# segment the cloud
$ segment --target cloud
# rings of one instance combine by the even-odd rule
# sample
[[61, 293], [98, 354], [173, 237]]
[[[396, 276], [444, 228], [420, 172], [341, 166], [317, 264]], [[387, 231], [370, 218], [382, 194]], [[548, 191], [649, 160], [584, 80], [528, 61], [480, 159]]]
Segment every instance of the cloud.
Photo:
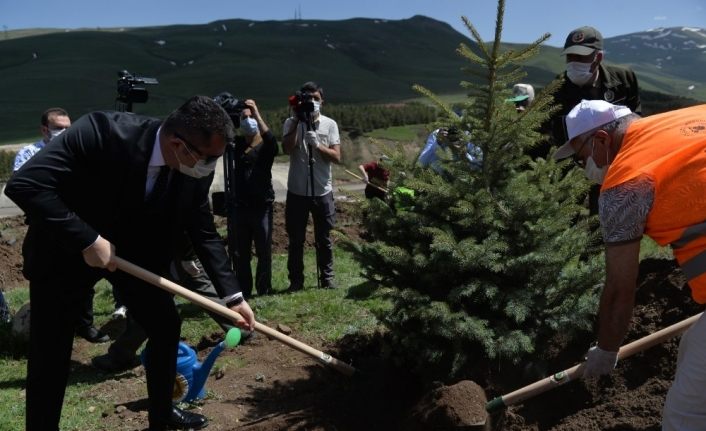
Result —
[[652, 18], [654, 19], [652, 20], [658, 21], [662, 21], [667, 20], [667, 17], [665, 16], [656, 16]]

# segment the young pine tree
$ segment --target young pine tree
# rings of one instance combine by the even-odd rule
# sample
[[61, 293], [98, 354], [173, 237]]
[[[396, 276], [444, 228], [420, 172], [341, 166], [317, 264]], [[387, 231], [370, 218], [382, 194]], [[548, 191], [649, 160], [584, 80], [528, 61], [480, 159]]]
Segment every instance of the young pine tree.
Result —
[[367, 203], [365, 223], [373, 241], [352, 245], [368, 279], [385, 288], [394, 306], [380, 318], [390, 330], [391, 350], [400, 360], [441, 377], [468, 375], [478, 364], [500, 359], [518, 362], [534, 355], [553, 335], [591, 328], [597, 304], [596, 284], [602, 279], [601, 255], [589, 247], [596, 240], [595, 225], [582, 203], [588, 187], [581, 171], [550, 159], [531, 160], [526, 153], [544, 139], [538, 129], [553, 111], [551, 95], [559, 83], [551, 83], [538, 95], [530, 107], [520, 114], [505, 99], [511, 96], [509, 88], [524, 77], [520, 64], [537, 53], [548, 33], [523, 49], [501, 51], [500, 43], [505, 1], [499, 0], [494, 43], [486, 44], [466, 17], [462, 18], [477, 45], [475, 50], [463, 43], [456, 51], [471, 63], [466, 71], [477, 78], [461, 83], [469, 95], [459, 115], [422, 86], [415, 89], [432, 99], [446, 115], [437, 125], [455, 126], [482, 151], [482, 168], [472, 167], [465, 158], [466, 145], [452, 145], [448, 153], [441, 154], [441, 172], [411, 165], [399, 156], [392, 162], [392, 188], [403, 187], [414, 190], [414, 197], [404, 196], [388, 205], [376, 199]]

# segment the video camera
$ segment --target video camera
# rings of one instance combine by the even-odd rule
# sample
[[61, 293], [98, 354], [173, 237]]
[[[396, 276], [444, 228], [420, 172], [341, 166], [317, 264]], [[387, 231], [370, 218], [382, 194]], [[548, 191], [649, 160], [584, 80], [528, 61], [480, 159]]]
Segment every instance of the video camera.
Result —
[[142, 85], [155, 85], [159, 83], [156, 78], [135, 76], [126, 70], [118, 71], [117, 91], [116, 104], [119, 110], [131, 112], [133, 103], [146, 103], [149, 97], [147, 89]]
[[310, 119], [310, 115], [314, 112], [314, 108], [313, 97], [312, 93], [304, 91], [297, 91], [295, 94], [289, 97], [289, 104], [293, 109], [298, 119], [302, 122], [306, 122]]
[[237, 129], [240, 125], [240, 117], [243, 109], [247, 108], [243, 100], [240, 100], [234, 97], [231, 93], [227, 92], [222, 92], [212, 99], [221, 106], [229, 115], [234, 125]]

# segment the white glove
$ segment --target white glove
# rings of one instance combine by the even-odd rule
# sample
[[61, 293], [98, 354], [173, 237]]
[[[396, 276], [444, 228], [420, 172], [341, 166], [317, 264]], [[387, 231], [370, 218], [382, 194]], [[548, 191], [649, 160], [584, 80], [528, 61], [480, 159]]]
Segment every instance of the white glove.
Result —
[[618, 352], [606, 351], [596, 346], [590, 348], [587, 354], [583, 377], [584, 378], [589, 378], [598, 377], [602, 375], [608, 374], [617, 366], [617, 358]]
[[304, 141], [307, 146], [311, 146], [315, 148], [318, 148], [319, 144], [319, 142], [317, 134], [315, 131], [307, 131], [304, 137]]

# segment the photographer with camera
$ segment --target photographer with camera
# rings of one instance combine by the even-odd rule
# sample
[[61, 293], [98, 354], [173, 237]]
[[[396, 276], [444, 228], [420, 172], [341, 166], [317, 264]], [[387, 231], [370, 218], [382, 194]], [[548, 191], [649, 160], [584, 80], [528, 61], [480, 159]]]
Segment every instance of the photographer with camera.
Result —
[[318, 281], [323, 288], [335, 288], [333, 266], [333, 244], [329, 234], [335, 223], [335, 210], [332, 189], [332, 176], [331, 163], [340, 163], [341, 157], [338, 125], [334, 120], [321, 114], [320, 110], [323, 103], [323, 88], [313, 82], [307, 82], [301, 88], [289, 101], [295, 115], [287, 119], [284, 124], [283, 151], [290, 155], [285, 216], [286, 229], [289, 237], [288, 258], [288, 266], [290, 285], [288, 291], [297, 291], [303, 289], [304, 280], [303, 267], [303, 248], [309, 213], [313, 215]]
[[255, 101], [250, 99], [243, 101], [243, 107], [238, 117], [230, 116], [236, 124], [236, 117], [239, 123], [234, 141], [233, 174], [234, 207], [235, 256], [234, 261], [236, 274], [245, 298], [251, 297], [253, 285], [251, 266], [252, 244], [254, 240], [257, 261], [255, 287], [259, 296], [271, 293], [272, 263], [272, 239], [274, 191], [271, 172], [274, 159], [278, 152], [277, 141], [258, 111]]

